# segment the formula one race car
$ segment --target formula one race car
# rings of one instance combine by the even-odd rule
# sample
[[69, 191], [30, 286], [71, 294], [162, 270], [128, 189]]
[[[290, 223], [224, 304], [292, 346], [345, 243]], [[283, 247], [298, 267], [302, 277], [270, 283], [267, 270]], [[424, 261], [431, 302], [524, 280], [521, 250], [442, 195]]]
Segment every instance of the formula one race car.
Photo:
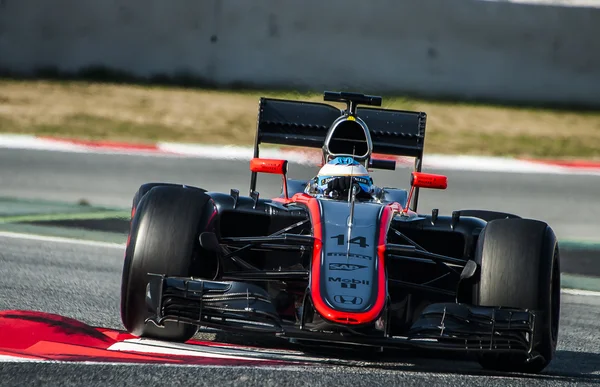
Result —
[[[166, 183], [144, 183], [135, 195], [122, 279], [121, 312], [125, 329], [137, 336], [181, 342], [191, 339], [200, 327], [268, 335], [300, 343], [316, 343], [353, 348], [373, 347], [385, 351], [413, 348], [437, 353], [443, 350], [473, 354], [485, 369], [540, 373], [555, 356], [559, 324], [560, 292], [559, 248], [554, 232], [546, 223], [506, 213], [481, 210], [461, 210], [444, 217], [434, 209], [430, 215], [417, 212], [419, 188], [446, 189], [447, 177], [421, 172], [426, 122], [425, 113], [356, 106], [361, 105], [381, 106], [381, 97], [353, 93], [325, 92], [325, 100], [346, 103], [345, 110], [329, 104], [260, 98], [254, 157], [250, 162], [251, 178], [249, 197], [232, 188], [231, 193], [216, 193], [185, 185]], [[322, 169], [309, 181], [287, 179], [287, 161], [258, 157], [261, 142], [322, 149]], [[367, 170], [376, 168], [394, 170], [398, 155], [416, 159], [408, 190], [375, 186]], [[281, 196], [270, 199], [260, 198], [256, 188], [258, 172], [282, 175]]]

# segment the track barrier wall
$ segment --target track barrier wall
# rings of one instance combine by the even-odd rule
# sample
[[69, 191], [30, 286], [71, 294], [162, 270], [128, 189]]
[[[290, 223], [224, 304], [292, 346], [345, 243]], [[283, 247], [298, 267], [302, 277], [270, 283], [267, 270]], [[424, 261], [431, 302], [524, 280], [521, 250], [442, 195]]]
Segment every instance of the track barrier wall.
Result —
[[183, 73], [222, 86], [242, 85], [250, 87], [322, 90], [339, 89], [376, 93], [398, 93], [431, 97], [600, 106], [600, 8], [525, 4], [476, 0], [378, 0], [364, 1], [342, 0], [201, 0], [53, 0], [0, 0], [0, 68], [13, 73], [32, 74], [39, 68], [53, 67], [62, 72], [76, 72], [89, 66], [101, 66], [143, 77], [161, 74], [172, 76]]

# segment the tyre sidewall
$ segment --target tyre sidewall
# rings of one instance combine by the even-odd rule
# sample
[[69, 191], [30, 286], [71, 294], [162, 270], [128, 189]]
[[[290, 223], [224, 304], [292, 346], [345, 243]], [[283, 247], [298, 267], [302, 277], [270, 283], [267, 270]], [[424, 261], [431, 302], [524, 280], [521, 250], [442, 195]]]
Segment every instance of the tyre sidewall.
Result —
[[[476, 248], [475, 261], [480, 267], [480, 277], [473, 287], [473, 304], [483, 306], [514, 307], [534, 310], [536, 314], [534, 325], [534, 350], [544, 357], [544, 364], [530, 365], [521, 364], [514, 357], [489, 355], [482, 356], [482, 363], [487, 368], [523, 370], [537, 372], [539, 367], [543, 368], [554, 358], [557, 342], [557, 334], [552, 334], [552, 326], [557, 332], [558, 328], [557, 314], [560, 310], [560, 276], [558, 246], [556, 237], [552, 229], [542, 222], [526, 219], [502, 219], [489, 222], [483, 230]], [[489, 245], [495, 237], [507, 245], [504, 249], [507, 255], [493, 254]], [[491, 260], [515, 260], [506, 264], [506, 270], [489, 270], [498, 263]], [[535, 237], [528, 241], [519, 231], [530, 230]], [[558, 298], [558, 302], [552, 305], [553, 298]], [[504, 287], [504, 293], [500, 295], [494, 293], [501, 292]], [[493, 302], [503, 298], [504, 302]], [[502, 281], [494, 285], [492, 281]], [[511, 232], [515, 237], [510, 238]], [[512, 298], [513, 302], [507, 301]], [[520, 251], [523, 255], [519, 256]]]
[[144, 324], [144, 320], [151, 315], [145, 305], [145, 287], [148, 281], [148, 272], [173, 276], [190, 276], [194, 258], [197, 254], [198, 244], [197, 237], [201, 231], [204, 212], [211, 198], [202, 191], [170, 186], [159, 186], [153, 188], [141, 198], [137, 206], [131, 227], [130, 239], [126, 251], [123, 269], [121, 300], [121, 317], [126, 328], [134, 335], [184, 341], [193, 328], [192, 336], [196, 328], [188, 324], [166, 323], [166, 328], [157, 328], [152, 323]]

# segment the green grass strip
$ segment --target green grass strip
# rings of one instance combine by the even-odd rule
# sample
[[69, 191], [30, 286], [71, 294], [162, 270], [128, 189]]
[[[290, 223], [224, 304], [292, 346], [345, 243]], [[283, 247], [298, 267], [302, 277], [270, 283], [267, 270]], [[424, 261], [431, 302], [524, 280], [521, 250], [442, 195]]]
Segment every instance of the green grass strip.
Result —
[[562, 288], [582, 290], [595, 291], [600, 291], [600, 277], [591, 277], [571, 274], [565, 273], [561, 273], [561, 286]]
[[109, 219], [120, 218], [129, 219], [130, 215], [129, 211], [98, 211], [100, 212], [76, 213], [50, 214], [21, 215], [13, 216], [0, 217], [0, 223], [8, 223], [31, 222], [53, 221], [72, 220], [104, 219]]

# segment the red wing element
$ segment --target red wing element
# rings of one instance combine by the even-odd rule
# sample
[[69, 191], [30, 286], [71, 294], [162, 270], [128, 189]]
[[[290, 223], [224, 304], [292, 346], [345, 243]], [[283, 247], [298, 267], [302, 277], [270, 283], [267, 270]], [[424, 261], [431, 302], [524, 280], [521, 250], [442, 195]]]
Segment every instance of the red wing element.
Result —
[[447, 189], [447, 177], [443, 175], [432, 174], [419, 172], [412, 172], [411, 177], [411, 186], [419, 188], [442, 189]]
[[250, 168], [251, 172], [264, 173], [275, 174], [279, 174], [283, 175], [287, 173], [287, 167], [288, 163], [287, 160], [275, 159], [253, 158], [250, 162]]
[[254, 158], [250, 162], [250, 168], [251, 172], [257, 173], [261, 173], [278, 174], [282, 175], [282, 182], [284, 194], [286, 201], [288, 198], [287, 176], [288, 166], [288, 160], [276, 159]]

